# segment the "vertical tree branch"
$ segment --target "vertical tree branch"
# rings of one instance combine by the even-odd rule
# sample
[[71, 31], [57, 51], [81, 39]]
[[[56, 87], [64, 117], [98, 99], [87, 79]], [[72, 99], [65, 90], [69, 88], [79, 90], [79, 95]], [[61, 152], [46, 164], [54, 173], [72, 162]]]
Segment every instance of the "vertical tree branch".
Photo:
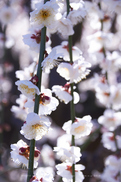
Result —
[[[41, 32], [41, 38], [40, 49], [39, 60], [37, 73], [38, 79], [38, 85], [37, 85], [40, 91], [41, 91], [41, 85], [42, 71], [41, 64], [44, 58], [45, 49], [46, 35], [46, 27], [44, 27]], [[29, 162], [28, 173], [27, 182], [29, 182], [33, 175], [33, 171], [34, 159], [34, 153], [35, 145], [35, 141], [34, 139], [30, 141], [30, 151]], [[40, 95], [37, 95], [36, 93], [35, 99], [34, 112], [37, 113], [38, 113], [39, 105]]]
[[[71, 116], [72, 123], [74, 123], [75, 117], [75, 113], [74, 102], [74, 98], [73, 91], [74, 93], [73, 89], [74, 83], [71, 83], [71, 92], [72, 100], [70, 104], [70, 108]], [[69, 53], [70, 59], [70, 63], [73, 64], [72, 49], [72, 36], [69, 36], [68, 39]], [[72, 170], [73, 182], [75, 182], [75, 164], [72, 165]], [[69, 14], [70, 8], [70, 4], [69, 0], [66, 0], [67, 8], [67, 16]], [[72, 138], [71, 145], [74, 146], [75, 146], [75, 138], [72, 134]]]

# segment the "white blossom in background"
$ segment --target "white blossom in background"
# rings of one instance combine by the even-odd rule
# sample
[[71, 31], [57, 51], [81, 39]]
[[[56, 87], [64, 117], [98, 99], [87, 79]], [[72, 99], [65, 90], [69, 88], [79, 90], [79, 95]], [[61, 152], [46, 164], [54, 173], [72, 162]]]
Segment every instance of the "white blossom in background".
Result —
[[28, 110], [24, 108], [24, 109], [14, 105], [11, 107], [11, 112], [13, 112], [16, 118], [18, 118], [23, 121], [25, 121], [27, 116], [28, 111], [26, 111]]
[[121, 112], [115, 112], [115, 111], [110, 109], [106, 109], [104, 112], [104, 114], [98, 118], [98, 120], [99, 124], [103, 125], [105, 127], [110, 131], [114, 131], [121, 123], [121, 118], [120, 120], [121, 116]]
[[[56, 110], [57, 106], [59, 105], [59, 101], [54, 97], [53, 98], [52, 93], [50, 89], [45, 89], [42, 87], [40, 95], [39, 107], [39, 111], [37, 112], [41, 115], [44, 115], [51, 114], [52, 111]], [[33, 99], [28, 99], [26, 103], [25, 102], [25, 107], [28, 108], [29, 108], [29, 112], [32, 112], [34, 108], [34, 105], [35, 99], [31, 100]]]
[[[30, 151], [30, 147], [22, 140], [20, 140], [15, 144], [11, 144], [11, 149], [13, 150], [9, 153], [11, 153], [11, 157], [13, 161], [19, 165], [22, 164], [26, 166], [28, 169], [28, 164]], [[34, 168], [36, 168], [38, 164], [38, 162], [37, 162], [40, 156], [40, 151], [35, 148], [34, 157]]]
[[35, 98], [35, 94], [39, 95], [40, 93], [38, 87], [31, 82], [32, 81], [26, 80], [19, 80], [21, 81], [17, 81], [14, 83], [18, 86], [18, 90], [22, 92], [21, 93], [25, 95], [27, 97], [31, 99], [34, 99]]
[[37, 66], [36, 67], [36, 62], [31, 63], [28, 67], [23, 68], [25, 69], [23, 70], [18, 70], [15, 72], [16, 78], [18, 78], [20, 80], [30, 80], [33, 74], [34, 75], [35, 75], [37, 70], [36, 68]]
[[58, 29], [57, 27], [58, 32], [62, 34], [62, 36], [69, 36], [74, 34], [73, 26], [70, 20], [64, 17], [62, 17], [58, 22]]
[[[111, 132], [104, 132], [102, 136], [102, 140], [103, 146], [109, 150], [114, 151], [118, 150], [117, 149], [118, 146], [118, 149], [121, 149], [121, 136], [118, 135], [114, 136], [115, 135]], [[117, 143], [117, 147], [115, 142], [115, 140]]]
[[116, 84], [118, 85], [111, 85], [110, 87], [110, 91], [111, 95], [110, 98], [111, 96], [111, 101], [112, 107], [114, 110], [118, 110], [121, 109], [121, 83]]
[[58, 153], [56, 153], [58, 159], [62, 161], [63, 162], [70, 162], [75, 164], [76, 163], [80, 161], [80, 158], [82, 155], [80, 151], [80, 148], [75, 146], [67, 146], [69, 145], [62, 147], [54, 147], [54, 151]]
[[120, 14], [121, 10], [121, 1], [119, 0], [114, 1], [116, 0], [103, 0], [103, 4], [104, 2], [106, 4], [108, 9], [110, 12], [114, 12]]
[[93, 52], [99, 51], [104, 48], [108, 48], [110, 45], [111, 40], [112, 42], [112, 38], [113, 34], [111, 33], [106, 33], [101, 31], [97, 31], [97, 32], [93, 34], [88, 36], [87, 39], [89, 46], [88, 52], [91, 53], [95, 53]]
[[57, 69], [57, 71], [60, 75], [61, 76], [63, 77], [71, 83], [74, 83], [72, 82], [76, 83], [80, 82], [82, 79], [86, 78], [86, 76], [91, 72], [89, 71], [91, 70], [87, 69], [91, 67], [91, 64], [88, 62], [84, 61], [84, 59], [82, 56], [80, 59], [76, 60], [73, 64], [67, 63], [60, 63]]
[[92, 127], [91, 116], [87, 115], [87, 116], [82, 117], [84, 118], [75, 118], [75, 120], [73, 124], [71, 120], [67, 122], [65, 122], [62, 128], [68, 133], [66, 134], [69, 134], [74, 135], [76, 139], [89, 135], [91, 131]]
[[14, 9], [11, 7], [9, 7], [5, 6], [4, 8], [3, 6], [1, 10], [0, 8], [0, 21], [5, 25], [11, 23], [15, 20], [17, 14], [15, 10], [16, 9]]
[[119, 52], [117, 51], [113, 51], [112, 53], [108, 52], [107, 53], [106, 59], [105, 59], [100, 63], [100, 67], [104, 70], [110, 72], [110, 71], [113, 72], [117, 72], [121, 67], [121, 56]]
[[44, 116], [39, 116], [38, 114], [31, 112], [33, 113], [29, 113], [27, 116], [26, 120], [21, 128], [20, 132], [26, 139], [31, 140], [31, 139], [40, 140], [43, 136], [47, 134], [48, 130], [49, 130], [50, 122], [48, 118]]
[[96, 2], [94, 3], [95, 2], [85, 1], [85, 6], [87, 14], [86, 19], [88, 23], [93, 30], [101, 30], [101, 22], [100, 20], [104, 21], [103, 22], [103, 30], [105, 31], [109, 31], [111, 26], [111, 22], [109, 17], [109, 20], [108, 17], [105, 21], [105, 15], [103, 10], [99, 8], [98, 3], [98, 1], [94, 1]]
[[111, 181], [116, 182], [120, 181], [120, 174], [121, 162], [121, 158], [114, 155], [110, 155], [106, 158], [105, 163], [105, 168], [101, 176], [102, 181], [103, 180], [106, 180], [106, 182], [110, 182]]
[[[56, 165], [57, 170], [57, 174], [61, 176], [64, 182], [72, 182], [72, 163], [68, 162], [67, 163], [63, 163]], [[80, 171], [85, 169], [85, 168], [84, 166], [80, 164], [76, 164], [75, 167], [75, 182], [82, 182], [84, 180], [84, 176], [82, 172]]]
[[86, 13], [86, 9], [84, 5], [85, 5], [84, 1], [80, 1], [79, 3], [73, 2], [74, 3], [70, 3], [70, 5], [72, 9], [69, 13], [67, 17], [69, 20], [70, 18], [70, 22], [71, 21], [73, 25], [75, 25], [80, 22], [81, 22], [84, 17], [85, 19]]
[[27, 100], [27, 97], [25, 95], [21, 94], [20, 94], [19, 98], [16, 99], [16, 104], [17, 102], [18, 106], [13, 105], [11, 108], [11, 111], [14, 113], [15, 117], [21, 119], [23, 121], [27, 120], [26, 119], [27, 113], [28, 113], [28, 109], [26, 107], [25, 109], [25, 104]]
[[54, 153], [52, 149], [53, 148], [49, 146], [51, 145], [45, 144], [42, 146], [41, 153], [41, 157], [43, 162], [45, 166], [50, 166], [54, 167], [55, 163], [55, 158]]
[[108, 84], [99, 84], [101, 85], [97, 85], [96, 89], [95, 87], [96, 92], [95, 96], [96, 94], [96, 97], [101, 104], [107, 107], [110, 107], [111, 105], [110, 90], [110, 88]]
[[36, 4], [36, 6], [35, 4], [36, 9], [30, 13], [30, 19], [31, 25], [35, 27], [39, 27], [41, 29], [45, 26], [50, 29], [55, 29], [56, 32], [56, 26], [58, 19], [62, 18], [61, 17], [61, 14], [59, 12], [59, 8], [60, 8], [56, 2], [51, 0], [52, 1], [46, 2], [47, 3], [43, 4], [43, 6], [41, 2]]

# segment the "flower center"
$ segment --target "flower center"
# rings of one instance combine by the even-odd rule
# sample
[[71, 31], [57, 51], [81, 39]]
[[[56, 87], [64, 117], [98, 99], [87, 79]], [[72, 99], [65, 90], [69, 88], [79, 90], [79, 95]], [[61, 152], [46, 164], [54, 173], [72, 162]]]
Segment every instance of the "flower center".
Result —
[[72, 166], [67, 166], [66, 169], [67, 170], [72, 174]]
[[39, 103], [43, 105], [46, 105], [50, 103], [51, 98], [47, 96], [43, 93], [41, 93], [40, 96], [40, 102]]
[[23, 156], [27, 159], [29, 159], [30, 147], [21, 147], [19, 150], [19, 155], [22, 155]]
[[35, 130], [39, 129], [41, 129], [39, 128], [43, 126], [39, 124], [34, 124], [36, 125], [32, 125], [32, 129], [36, 129]]
[[108, 120], [111, 122], [115, 122], [116, 120], [116, 118], [112, 117], [111, 116]]
[[26, 85], [22, 84], [21, 83], [20, 88], [26, 92], [27, 94], [32, 93], [34, 94], [35, 93], [35, 89], [34, 88], [30, 88]]
[[70, 95], [69, 87], [70, 89], [70, 84], [68, 83], [66, 83], [63, 88], [63, 90], [69, 93]]
[[36, 20], [40, 20], [41, 19], [45, 20], [51, 15], [49, 10], [41, 10], [37, 15], [35, 19]]
[[8, 21], [9, 20], [11, 16], [9, 12], [7, 12], [5, 13], [5, 17]]
[[83, 132], [85, 130], [85, 126], [77, 126], [79, 127], [75, 128], [75, 132], [78, 133]]

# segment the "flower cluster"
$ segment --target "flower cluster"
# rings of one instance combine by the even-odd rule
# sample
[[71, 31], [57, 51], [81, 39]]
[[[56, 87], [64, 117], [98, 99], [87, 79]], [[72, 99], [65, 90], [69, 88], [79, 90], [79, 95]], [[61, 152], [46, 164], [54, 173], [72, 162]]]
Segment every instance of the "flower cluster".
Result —
[[[61, 2], [53, 0], [49, 1], [41, 2], [35, 4], [35, 8], [30, 14], [30, 24], [29, 33], [23, 36], [23, 42], [33, 51], [35, 56], [34, 61], [28, 68], [24, 68], [24, 70], [16, 71], [16, 76], [19, 80], [15, 82], [18, 88], [21, 93], [20, 98], [15, 101], [19, 104], [19, 107], [13, 105], [11, 110], [15, 113], [15, 116], [21, 118], [24, 122], [21, 128], [20, 133], [27, 139], [33, 141], [38, 141], [50, 131], [50, 127], [51, 123], [47, 115], [50, 115], [52, 111], [55, 111], [60, 102], [52, 95], [53, 93], [57, 96], [59, 100], [67, 104], [71, 101], [73, 105], [79, 103], [79, 94], [72, 90], [77, 88], [72, 84], [76, 84], [86, 78], [90, 71], [91, 64], [85, 60], [80, 49], [73, 45], [69, 51], [69, 42], [62, 42], [62, 44], [53, 48], [50, 47], [51, 43], [50, 34], [58, 31], [62, 36], [66, 37], [70, 36], [74, 34], [73, 26], [82, 21], [86, 14], [85, 6], [83, 1], [79, 1], [78, 3], [70, 3], [71, 10], [67, 4], [67, 6], [70, 10], [66, 13], [65, 6], [65, 2]], [[54, 151], [57, 152], [57, 156], [62, 162], [62, 164], [56, 164], [57, 173], [63, 178], [63, 181], [72, 181], [73, 176], [75, 172], [75, 181], [83, 181], [84, 177], [83, 173], [80, 171], [86, 169], [82, 164], [75, 164], [80, 161], [81, 153], [80, 148], [75, 146], [70, 140], [70, 145], [64, 146], [58, 146], [54, 148]], [[82, 118], [74, 117], [75, 118], [63, 124], [63, 128], [66, 132], [69, 137], [75, 137], [75, 140], [89, 135], [92, 129], [91, 116], [87, 115]], [[16, 144], [11, 145], [12, 153], [11, 151], [11, 156], [14, 162], [18, 163], [22, 163], [28, 167], [28, 159], [30, 162], [30, 152], [31, 145], [30, 147], [21, 140]], [[47, 88], [41, 84], [41, 80], [44, 80], [43, 77], [44, 74], [49, 74], [54, 67], [57, 67], [56, 72], [62, 77], [68, 81], [64, 86], [60, 85], [53, 85], [52, 90]], [[49, 173], [45, 173], [45, 170], [42, 176], [35, 173], [35, 175], [27, 178], [31, 181], [29, 182], [40, 181], [53, 181], [53, 176]], [[37, 161], [41, 153], [35, 148], [34, 155], [34, 167], [37, 168]], [[73, 60], [71, 60], [70, 55], [71, 51]], [[43, 33], [46, 27], [46, 31], [45, 34]], [[20, 112], [23, 112], [23, 115], [21, 116]], [[74, 167], [74, 171], [72, 171], [73, 165]], [[38, 59], [38, 52], [39, 54], [39, 62]], [[45, 147], [41, 150], [44, 151]], [[74, 112], [73, 110], [70, 112]], [[42, 154], [43, 157], [43, 151]]]
[[[29, 1], [19, 0], [1, 0], [0, 3], [0, 97], [0, 142], [4, 143], [3, 136], [3, 132], [17, 130], [18, 136], [14, 138], [14, 131], [12, 137], [11, 152], [10, 152], [12, 160], [8, 161], [4, 161], [6, 153], [4, 153], [4, 145], [2, 144], [0, 163], [0, 172], [6, 173], [7, 168], [4, 168], [5, 164], [9, 164], [12, 168], [9, 173], [10, 181], [25, 181], [27, 176], [27, 182], [50, 182], [55, 181], [72, 182], [81, 182], [88, 176], [90, 181], [120, 182], [121, 140], [120, 125], [121, 127], [121, 67], [121, 38], [120, 34], [121, 30], [121, 0], [99, 0], [95, 1], [81, 0], [33, 0]], [[90, 152], [87, 147], [93, 151], [98, 146], [97, 155], [101, 154], [101, 158], [105, 158], [104, 165], [99, 165], [99, 173], [93, 169], [98, 165], [87, 160], [93, 161], [93, 154], [95, 158], [95, 152]], [[85, 162], [91, 167], [91, 172], [87, 168]], [[108, 157], [106, 152], [99, 152], [109, 150], [110, 155]], [[28, 174], [22, 169], [20, 165], [27, 169]], [[13, 180], [13, 173], [19, 173], [20, 179], [15, 174]], [[19, 99], [16, 95], [16, 89], [18, 89]], [[7, 107], [13, 114], [6, 112]], [[16, 165], [20, 167], [16, 170], [13, 169]], [[24, 171], [24, 175], [20, 174]]]

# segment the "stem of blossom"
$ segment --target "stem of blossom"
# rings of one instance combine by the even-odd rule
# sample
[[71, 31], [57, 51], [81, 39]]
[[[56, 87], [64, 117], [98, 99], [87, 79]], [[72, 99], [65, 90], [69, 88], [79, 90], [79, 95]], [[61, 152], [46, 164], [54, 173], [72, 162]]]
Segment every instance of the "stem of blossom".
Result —
[[[38, 79], [38, 83], [37, 85], [40, 91], [41, 91], [41, 83], [42, 73], [42, 69], [41, 64], [44, 59], [45, 48], [46, 36], [46, 27], [45, 27], [43, 28], [42, 28], [41, 32], [41, 36], [40, 51], [39, 57], [38, 68], [37, 73]], [[30, 145], [30, 149], [29, 164], [28, 173], [27, 182], [29, 182], [33, 175], [33, 171], [34, 157], [35, 142], [34, 138], [32, 141], [31, 139]], [[38, 113], [39, 105], [40, 95], [37, 95], [36, 93], [35, 99], [34, 112], [37, 113]]]
[[[69, 84], [71, 85], [71, 92], [72, 100], [70, 104], [70, 108], [71, 116], [72, 123], [74, 123], [75, 119], [75, 115], [74, 100], [74, 93], [73, 95], [74, 91], [73, 89], [74, 83]], [[69, 36], [68, 39], [69, 52], [70, 60], [71, 65], [73, 63], [72, 50], [72, 36]], [[75, 182], [75, 164], [72, 165], [72, 170], [73, 182]], [[69, 0], [66, 0], [67, 8], [67, 16], [69, 14], [70, 8], [70, 4]], [[75, 138], [72, 134], [72, 138], [71, 145], [74, 146], [75, 146]]]
[[[39, 60], [37, 73], [38, 79], [38, 84], [37, 85], [40, 91], [41, 91], [41, 84], [42, 70], [41, 64], [44, 58], [45, 49], [46, 35], [46, 27], [44, 27], [41, 31], [41, 36], [40, 51]], [[34, 112], [37, 113], [38, 113], [39, 105], [40, 95], [37, 95], [36, 93], [35, 99]]]

